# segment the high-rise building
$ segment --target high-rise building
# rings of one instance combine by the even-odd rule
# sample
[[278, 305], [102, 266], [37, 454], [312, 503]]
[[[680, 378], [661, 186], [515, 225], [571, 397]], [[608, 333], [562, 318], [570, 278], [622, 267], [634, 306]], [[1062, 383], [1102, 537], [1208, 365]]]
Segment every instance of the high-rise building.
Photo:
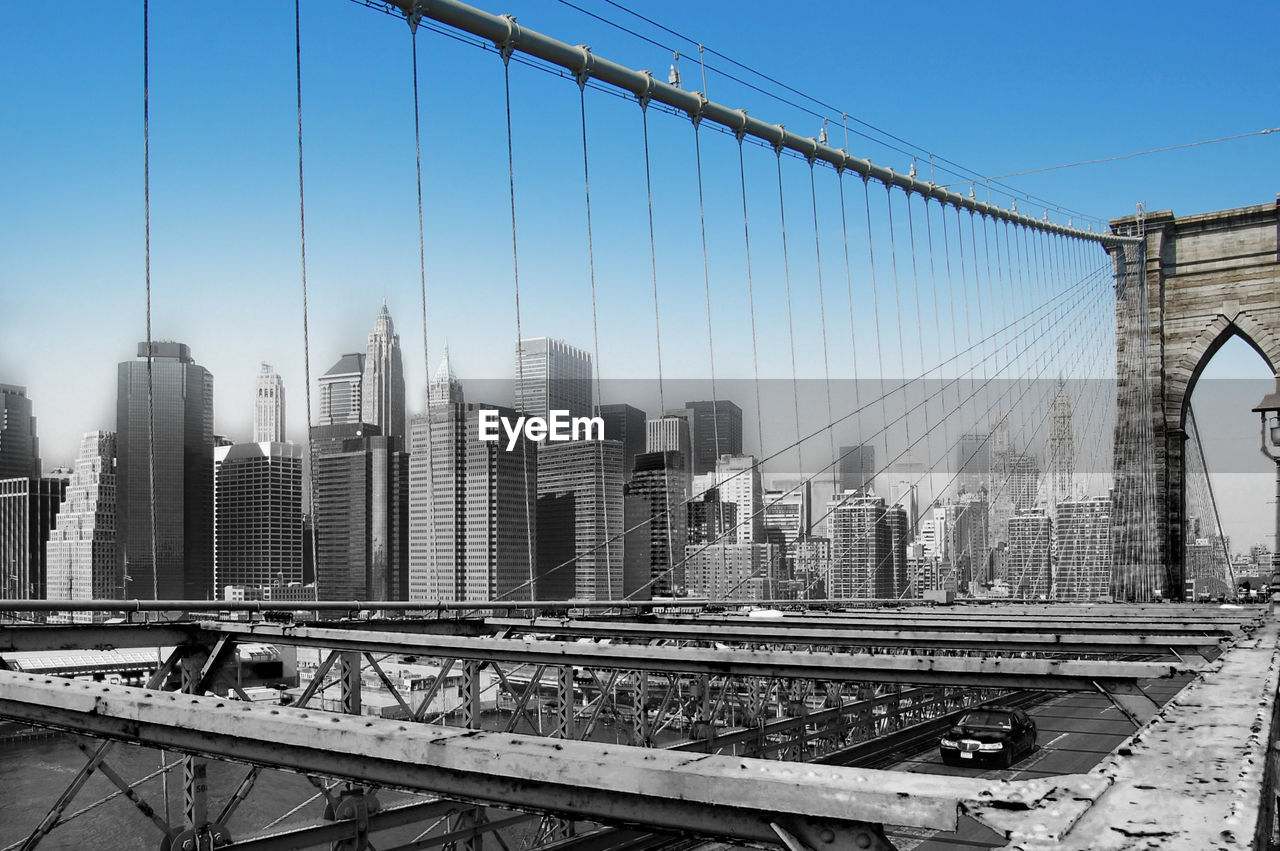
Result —
[[830, 570], [831, 544], [830, 539], [819, 537], [806, 537], [787, 545], [792, 554], [791, 576], [797, 583], [801, 592], [800, 599], [825, 599], [828, 595], [828, 586]]
[[403, 447], [406, 424], [406, 393], [399, 339], [384, 299], [372, 331], [368, 337], [360, 386], [360, 421], [377, 425], [382, 436], [399, 438]]
[[410, 501], [410, 598], [447, 601], [504, 599], [527, 600], [534, 598], [538, 472], [534, 444], [521, 438], [510, 452], [504, 442], [482, 442], [479, 438], [479, 411], [493, 409], [501, 416], [516, 417], [513, 408], [465, 403], [461, 384], [455, 376], [446, 350], [429, 388], [429, 413], [415, 417], [411, 424]]
[[646, 451], [646, 416], [644, 411], [627, 404], [618, 404], [599, 405], [597, 414], [603, 419], [605, 439], [620, 441], [623, 445], [623, 465], [624, 475], [629, 475], [634, 465], [635, 456]]
[[1073, 496], [1075, 470], [1075, 457], [1072, 398], [1064, 381], [1060, 380], [1050, 403], [1047, 455], [1048, 498], [1052, 513], [1056, 513], [1056, 505]]
[[759, 469], [755, 457], [741, 455], [733, 456], [725, 455], [720, 457], [713, 468], [720, 499], [724, 502], [736, 504], [737, 521], [733, 541], [741, 544], [764, 543], [764, 513], [763, 488]]
[[256, 442], [216, 448], [214, 454], [214, 557], [215, 591], [219, 597], [227, 585], [257, 587], [303, 583], [302, 476], [303, 468], [303, 448], [295, 444], [279, 442]]
[[[155, 341], [152, 345], [152, 406], [148, 404], [147, 343], [142, 342], [136, 359], [118, 365], [117, 428], [117, 475], [118, 544], [125, 576], [124, 595], [141, 599], [212, 599], [213, 591], [213, 376], [193, 361], [187, 344]], [[154, 441], [148, 441], [149, 423], [154, 422]], [[154, 452], [154, 476], [149, 467]], [[157, 549], [153, 566], [153, 538]]]
[[1042, 510], [1028, 509], [1016, 512], [1009, 520], [1009, 543], [1005, 559], [1005, 575], [1011, 597], [1027, 599], [1046, 599], [1053, 585], [1051, 571], [1052, 522], [1049, 516]]
[[684, 408], [667, 412], [668, 416], [681, 417], [689, 423], [693, 475], [701, 475], [715, 471], [718, 459], [725, 455], [741, 455], [743, 451], [743, 417], [741, 408], [729, 400], [685, 402]]
[[45, 599], [47, 595], [47, 544], [67, 488], [66, 479], [51, 477], [38, 478], [23, 477], [0, 480], [0, 599]]
[[613, 440], [546, 443], [537, 451], [537, 518], [536, 541], [538, 560], [536, 586], [538, 599], [553, 600], [579, 599], [586, 600], [617, 599], [623, 597], [623, 490], [622, 443]]
[[626, 532], [624, 548], [624, 589], [628, 597], [647, 599], [653, 596], [669, 596], [684, 587], [683, 561], [687, 542], [687, 512], [684, 505], [689, 481], [685, 455], [677, 451], [643, 453], [636, 457], [632, 475], [624, 490], [624, 519]]
[[933, 532], [936, 555], [939, 559], [939, 586], [942, 590], [967, 591], [973, 583], [990, 582], [989, 507], [985, 497], [971, 493], [935, 506], [933, 517]]
[[898, 523], [889, 521], [887, 507], [883, 498], [858, 495], [859, 491], [847, 491], [829, 503], [831, 542], [831, 565], [828, 590], [833, 599], [891, 598], [895, 596], [895, 571], [900, 563], [905, 570], [905, 554], [900, 559], [895, 556], [894, 548], [899, 542], [905, 547], [904, 535], [895, 540], [894, 527]]
[[1111, 595], [1112, 554], [1111, 543], [1111, 524], [1112, 504], [1109, 495], [1075, 500], [1065, 500], [1059, 503], [1054, 527], [1055, 537], [1056, 567], [1054, 580], [1054, 598], [1063, 601], [1099, 600]]
[[[79, 455], [47, 545], [47, 594], [50, 599], [86, 600], [119, 598], [121, 591], [117, 545], [117, 514], [116, 435], [110, 432], [94, 431], [83, 435]], [[93, 620], [89, 613], [75, 613], [85, 622]]]
[[274, 370], [271, 365], [263, 362], [257, 379], [254, 412], [253, 443], [271, 442], [282, 443], [286, 440], [285, 433], [285, 393], [282, 379]]
[[1007, 488], [1010, 492], [1013, 510], [1024, 510], [1034, 507], [1039, 489], [1040, 472], [1037, 458], [1031, 454], [1014, 453], [1011, 458]]
[[690, 597], [702, 597], [711, 600], [732, 600], [736, 601], [778, 599], [777, 589], [782, 580], [779, 548], [770, 544], [721, 543], [690, 547], [685, 568], [687, 592]]
[[973, 493], [990, 486], [992, 463], [992, 441], [990, 433], [972, 433], [961, 436], [956, 451], [956, 469], [958, 473], [958, 481], [961, 492]]
[[771, 529], [778, 529], [788, 546], [810, 534], [811, 518], [810, 482], [801, 480], [788, 490], [767, 489], [763, 495], [763, 522], [766, 533]]
[[408, 454], [402, 451], [399, 437], [367, 436], [345, 438], [340, 444], [314, 456], [315, 530], [317, 555], [316, 576], [318, 600], [354, 600], [391, 601], [408, 599]]
[[24, 477], [29, 478], [41, 478], [41, 468], [36, 430], [36, 419], [32, 413], [32, 403], [26, 395], [26, 388], [19, 386], [0, 383], [0, 479]]
[[651, 419], [646, 422], [646, 453], [665, 452], [677, 452], [683, 457], [682, 471], [688, 482], [692, 485], [692, 447], [689, 422], [686, 417], [668, 414], [658, 419]]
[[697, 493], [698, 489], [695, 485], [696, 496], [687, 503], [687, 532], [689, 545], [717, 543], [736, 540], [737, 508], [736, 503], [721, 501], [719, 490], [715, 486]]
[[362, 422], [362, 382], [365, 365], [365, 354], [351, 353], [342, 356], [319, 380], [320, 404], [320, 414], [317, 425], [323, 426]]
[[865, 494], [869, 493], [874, 486], [876, 471], [874, 446], [865, 444], [850, 446], [841, 446], [839, 450], [838, 479], [836, 484], [839, 492], [856, 491]]
[[546, 418], [550, 410], [566, 410], [570, 417], [588, 417], [593, 415], [592, 361], [590, 354], [563, 341], [541, 337], [520, 340], [516, 352], [517, 380], [515, 406], [519, 414]]

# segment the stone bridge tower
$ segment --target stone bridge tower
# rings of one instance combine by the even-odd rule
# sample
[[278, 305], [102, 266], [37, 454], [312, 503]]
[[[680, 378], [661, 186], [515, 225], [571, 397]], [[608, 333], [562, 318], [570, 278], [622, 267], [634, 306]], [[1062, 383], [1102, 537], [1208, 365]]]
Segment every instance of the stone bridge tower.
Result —
[[1186, 526], [1184, 449], [1187, 405], [1195, 385], [1207, 362], [1233, 336], [1240, 336], [1264, 358], [1274, 372], [1280, 368], [1280, 200], [1274, 203], [1183, 217], [1164, 211], [1112, 220], [1113, 233], [1142, 236], [1141, 245], [1111, 248], [1117, 271], [1117, 417], [1114, 467], [1116, 491], [1113, 512], [1113, 590], [1118, 598], [1151, 599], [1158, 588], [1166, 599], [1182, 598]]

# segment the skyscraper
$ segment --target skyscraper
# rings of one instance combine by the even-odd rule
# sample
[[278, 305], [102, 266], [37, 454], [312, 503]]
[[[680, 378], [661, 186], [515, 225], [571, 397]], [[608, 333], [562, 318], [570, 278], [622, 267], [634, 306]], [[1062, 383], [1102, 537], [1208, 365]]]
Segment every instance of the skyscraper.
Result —
[[536, 536], [538, 553], [537, 597], [549, 600], [579, 599], [590, 600], [617, 599], [623, 597], [623, 489], [622, 444], [616, 440], [549, 443], [538, 449], [537, 484], [538, 507]]
[[1006, 557], [1005, 573], [1011, 596], [1026, 599], [1043, 599], [1048, 597], [1052, 585], [1051, 564], [1051, 518], [1043, 510], [1029, 509], [1016, 512], [1009, 520], [1009, 545]]
[[829, 506], [831, 542], [829, 593], [833, 599], [889, 598], [895, 596], [895, 571], [900, 563], [905, 571], [905, 552], [900, 559], [895, 556], [895, 546], [905, 546], [905, 537], [895, 535], [894, 528], [904, 525], [888, 519], [888, 508], [882, 498], [856, 495], [856, 490], [834, 498]]
[[719, 458], [713, 469], [720, 498], [724, 502], [736, 504], [737, 527], [727, 541], [743, 544], [764, 543], [764, 511], [763, 488], [759, 469], [754, 457], [745, 455], [731, 456], [726, 455]]
[[599, 405], [598, 414], [603, 419], [605, 439], [620, 441], [623, 445], [623, 464], [624, 476], [629, 476], [634, 464], [635, 456], [646, 451], [646, 416], [644, 411], [627, 404], [619, 404]]
[[652, 596], [669, 596], [684, 586], [683, 560], [687, 541], [687, 511], [684, 504], [689, 478], [686, 469], [686, 456], [676, 451], [642, 453], [636, 457], [633, 473], [624, 491], [624, 519], [626, 531], [624, 550], [624, 583], [627, 596], [636, 594], [638, 599], [647, 599]]
[[21, 477], [40, 478], [41, 471], [36, 430], [36, 419], [32, 413], [32, 403], [26, 395], [26, 388], [19, 386], [0, 383], [0, 479]]
[[1111, 595], [1112, 552], [1111, 545], [1111, 527], [1112, 503], [1110, 495], [1074, 500], [1064, 500], [1058, 504], [1055, 529], [1056, 570], [1054, 580], [1054, 598], [1063, 601], [1098, 600]]
[[319, 380], [320, 402], [320, 415], [316, 425], [323, 426], [362, 422], [362, 381], [365, 365], [365, 355], [357, 353], [343, 355]]
[[1050, 404], [1047, 456], [1048, 497], [1052, 513], [1056, 513], [1056, 505], [1073, 496], [1075, 465], [1075, 454], [1073, 424], [1073, 402], [1064, 382], [1060, 379]]
[[678, 452], [684, 460], [680, 469], [691, 485], [692, 474], [692, 448], [690, 427], [687, 418], [673, 414], [669, 414], [657, 419], [651, 419], [646, 422], [646, 453], [665, 452]]
[[[117, 556], [117, 505], [116, 434], [104, 431], [94, 431], [83, 435], [79, 455], [47, 546], [47, 593], [49, 598], [83, 600], [117, 598], [121, 593], [119, 567]], [[92, 620], [88, 613], [76, 613], [85, 615], [80, 620]]]
[[541, 337], [520, 340], [516, 352], [517, 380], [515, 406], [519, 413], [528, 416], [547, 417], [550, 410], [567, 410], [570, 417], [593, 415], [592, 361], [590, 354], [559, 340]]
[[962, 435], [956, 450], [956, 469], [959, 475], [959, 485], [962, 492], [974, 493], [990, 485], [992, 453], [992, 436], [983, 432]]
[[361, 420], [378, 426], [382, 436], [400, 438], [402, 449], [405, 433], [406, 395], [399, 339], [384, 299], [373, 329], [368, 338], [361, 380]]
[[840, 455], [837, 486], [839, 491], [857, 491], [867, 495], [873, 487], [876, 470], [874, 445], [855, 445], [853, 446], [841, 446], [839, 450]]
[[44, 599], [47, 595], [47, 543], [66, 491], [67, 480], [54, 477], [37, 478], [22, 477], [0, 480], [0, 599]]
[[[142, 599], [210, 599], [213, 589], [213, 377], [192, 359], [187, 345], [175, 342], [152, 343], [154, 418], [149, 417], [147, 343], [139, 343], [137, 359], [118, 364], [117, 429], [117, 469], [118, 545], [125, 573], [124, 595]], [[153, 478], [149, 469], [153, 442], [155, 463]], [[148, 441], [149, 423], [154, 420], [154, 441]], [[153, 571], [152, 536], [157, 546]]]
[[686, 402], [683, 410], [670, 411], [668, 415], [681, 416], [689, 423], [692, 458], [692, 475], [700, 475], [715, 471], [718, 458], [723, 455], [741, 455], [743, 451], [743, 421], [741, 408], [730, 400]]
[[220, 595], [226, 585], [259, 586], [303, 584], [302, 514], [302, 483], [303, 449], [294, 443], [256, 442], [216, 448], [214, 454], [214, 552], [215, 594]]
[[429, 390], [429, 414], [414, 417], [411, 429], [410, 496], [411, 548], [410, 579], [411, 599], [454, 600], [533, 599], [536, 561], [534, 534], [537, 517], [537, 461], [533, 443], [521, 438], [510, 452], [503, 443], [479, 440], [479, 412], [483, 409], [497, 409], [499, 416], [516, 417], [514, 409], [467, 403], [446, 352]]
[[317, 599], [323, 600], [361, 600], [391, 601], [408, 599], [408, 454], [400, 450], [400, 438], [364, 435], [343, 440], [340, 446], [315, 457], [315, 513]]
[[253, 443], [274, 442], [281, 443], [285, 441], [285, 393], [282, 379], [269, 364], [263, 362], [258, 376], [255, 399], [253, 439]]

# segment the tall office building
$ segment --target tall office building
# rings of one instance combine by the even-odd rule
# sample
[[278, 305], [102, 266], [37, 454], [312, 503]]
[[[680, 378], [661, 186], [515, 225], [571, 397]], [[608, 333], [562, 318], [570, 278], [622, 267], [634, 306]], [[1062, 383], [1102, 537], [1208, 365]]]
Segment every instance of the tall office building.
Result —
[[991, 435], [983, 433], [962, 434], [956, 450], [956, 466], [960, 491], [972, 494], [991, 485], [992, 442]]
[[838, 477], [836, 485], [839, 492], [857, 491], [867, 495], [874, 486], [876, 471], [874, 446], [862, 444], [853, 446], [841, 446], [839, 450]]
[[479, 441], [479, 411], [491, 408], [507, 418], [517, 416], [511, 408], [465, 403], [461, 382], [456, 378], [446, 350], [429, 388], [429, 414], [414, 417], [411, 428], [410, 495], [410, 598], [447, 601], [504, 599], [533, 600], [536, 551], [534, 535], [538, 514], [537, 493], [538, 471], [534, 444], [521, 438], [510, 452], [504, 443]]
[[967, 494], [959, 498], [935, 506], [933, 516], [933, 533], [935, 554], [939, 560], [938, 573], [940, 589], [964, 592], [974, 583], [990, 582], [989, 506], [985, 498], [974, 494]]
[[360, 385], [360, 421], [378, 425], [381, 435], [399, 439], [403, 448], [406, 425], [406, 394], [399, 339], [384, 299], [367, 342]]
[[351, 353], [342, 356], [319, 380], [320, 404], [320, 414], [317, 425], [323, 426], [362, 422], [362, 382], [365, 365], [365, 354]]
[[635, 456], [646, 451], [646, 416], [644, 411], [627, 404], [618, 403], [598, 406], [597, 413], [604, 422], [604, 439], [621, 441], [623, 448], [623, 465], [624, 475], [629, 475], [634, 465]]
[[713, 469], [721, 501], [735, 504], [737, 520], [732, 541], [741, 544], [764, 543], [764, 511], [763, 488], [759, 468], [753, 456], [725, 456], [719, 458]]
[[215, 448], [214, 455], [214, 557], [215, 592], [219, 597], [227, 585], [255, 587], [303, 584], [302, 476], [303, 470], [303, 448], [292, 443], [274, 442], [255, 442]]
[[687, 503], [687, 544], [692, 545], [702, 545], [725, 542], [736, 541], [737, 507], [735, 503], [722, 501], [718, 489], [713, 487], [700, 493]]
[[743, 451], [743, 415], [740, 407], [728, 400], [686, 402], [683, 409], [669, 411], [666, 415], [681, 417], [689, 423], [693, 475], [701, 475], [715, 471], [718, 458], [724, 455], [741, 455]]
[[772, 544], [721, 543], [690, 548], [685, 569], [688, 596], [717, 600], [749, 601], [754, 600], [780, 599], [779, 590], [782, 583], [780, 549]]
[[537, 518], [536, 543], [538, 562], [536, 585], [538, 599], [553, 600], [579, 599], [590, 600], [617, 599], [623, 597], [623, 447], [617, 440], [546, 443], [537, 451]]
[[883, 498], [857, 495], [858, 491], [848, 491], [829, 503], [831, 542], [829, 594], [834, 599], [892, 598], [895, 594], [895, 573], [900, 563], [905, 570], [905, 553], [900, 560], [895, 555], [895, 545], [905, 546], [905, 540], [895, 540], [894, 530], [898, 523], [889, 519], [887, 507]]
[[47, 595], [47, 544], [66, 492], [67, 480], [55, 477], [34, 478], [22, 477], [0, 480], [0, 599], [45, 599]]
[[1048, 498], [1052, 513], [1056, 513], [1056, 505], [1073, 496], [1075, 469], [1075, 457], [1072, 398], [1063, 381], [1060, 380], [1051, 400], [1049, 414], [1049, 431], [1047, 449]]
[[692, 469], [693, 459], [690, 427], [687, 417], [668, 414], [658, 419], [651, 419], [646, 422], [646, 453], [665, 452], [677, 452], [683, 457], [683, 463], [681, 469], [689, 484], [692, 484]]
[[1074, 500], [1065, 500], [1059, 503], [1054, 530], [1055, 534], [1056, 567], [1053, 598], [1063, 601], [1099, 600], [1111, 596], [1112, 553], [1110, 540], [1112, 507], [1110, 495]]
[[0, 479], [24, 477], [40, 478], [41, 470], [36, 429], [36, 419], [32, 413], [32, 403], [26, 395], [26, 388], [19, 386], [0, 383]]
[[777, 529], [789, 546], [796, 541], [809, 536], [811, 524], [811, 487], [809, 482], [801, 480], [788, 489], [765, 489], [762, 499], [763, 505], [763, 522], [766, 535], [769, 529]]
[[1011, 457], [1008, 486], [1014, 510], [1025, 510], [1033, 507], [1036, 501], [1040, 483], [1040, 474], [1038, 460], [1033, 454], [1015, 454]]
[[687, 541], [687, 513], [685, 502], [689, 478], [686, 466], [686, 456], [677, 451], [646, 452], [636, 457], [634, 471], [624, 490], [624, 518], [626, 533], [624, 547], [624, 588], [626, 596], [644, 600], [654, 596], [669, 596], [684, 588], [684, 559]]
[[592, 360], [590, 354], [563, 341], [541, 337], [520, 340], [516, 352], [517, 380], [515, 406], [520, 415], [547, 417], [550, 410], [566, 410], [570, 417], [593, 416]]
[[[117, 511], [116, 434], [104, 431], [94, 431], [83, 435], [79, 455], [47, 545], [47, 594], [50, 599], [116, 599], [121, 593], [119, 566], [117, 558]], [[88, 613], [76, 613], [85, 615], [77, 620], [89, 621], [93, 619]]]
[[1027, 599], [1047, 599], [1052, 587], [1051, 563], [1052, 525], [1050, 517], [1043, 510], [1029, 509], [1016, 512], [1009, 520], [1009, 542], [1005, 563], [1005, 575], [1011, 597]]
[[271, 442], [282, 443], [286, 440], [285, 433], [285, 393], [282, 379], [269, 364], [263, 362], [257, 379], [254, 412], [253, 443]]
[[[152, 367], [154, 410], [154, 477], [150, 469], [147, 343], [139, 343], [137, 358], [118, 365], [117, 428], [117, 470], [118, 546], [125, 575], [124, 593], [127, 597], [145, 599], [211, 599], [213, 591], [213, 376], [192, 360], [188, 346], [174, 342], [152, 343]], [[153, 569], [152, 537], [157, 546]]]
[[347, 438], [314, 457], [315, 529], [317, 556], [316, 570], [317, 600], [408, 600], [408, 454], [401, 450], [400, 438], [367, 435]]

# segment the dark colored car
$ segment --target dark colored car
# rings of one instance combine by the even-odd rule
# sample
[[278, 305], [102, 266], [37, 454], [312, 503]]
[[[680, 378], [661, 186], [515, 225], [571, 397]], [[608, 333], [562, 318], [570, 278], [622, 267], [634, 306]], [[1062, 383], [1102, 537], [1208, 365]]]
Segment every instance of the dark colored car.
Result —
[[973, 764], [977, 762], [993, 763], [1006, 768], [1036, 748], [1037, 730], [1034, 722], [1022, 709], [993, 705], [973, 708], [962, 715], [954, 726], [941, 737], [939, 744], [942, 761], [949, 765]]

